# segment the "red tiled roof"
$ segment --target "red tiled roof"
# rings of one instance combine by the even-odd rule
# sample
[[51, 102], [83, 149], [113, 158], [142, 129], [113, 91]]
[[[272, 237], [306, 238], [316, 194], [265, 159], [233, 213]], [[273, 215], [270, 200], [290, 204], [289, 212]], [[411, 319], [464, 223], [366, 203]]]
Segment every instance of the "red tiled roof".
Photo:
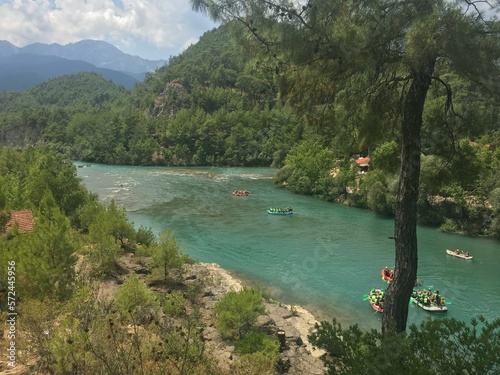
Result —
[[28, 209], [23, 210], [11, 211], [11, 216], [5, 227], [5, 231], [7, 232], [11, 231], [15, 224], [18, 224], [19, 231], [23, 233], [32, 231], [34, 229], [35, 223], [33, 216], [32, 211]]
[[368, 156], [369, 157], [359, 158], [356, 161], [356, 162], [358, 166], [368, 166], [370, 161], [370, 157]]

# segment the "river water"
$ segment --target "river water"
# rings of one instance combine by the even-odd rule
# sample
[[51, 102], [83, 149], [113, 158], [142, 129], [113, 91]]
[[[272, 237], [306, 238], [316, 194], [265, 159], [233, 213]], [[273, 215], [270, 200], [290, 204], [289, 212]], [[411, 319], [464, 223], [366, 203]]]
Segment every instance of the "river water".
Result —
[[[90, 167], [77, 168], [77, 172], [89, 190], [98, 194], [102, 202], [113, 200], [126, 208], [130, 220], [138, 227], [142, 225], [151, 228], [156, 234], [166, 228], [172, 229], [180, 245], [191, 257], [203, 262], [214, 262], [243, 278], [265, 287], [277, 298], [286, 303], [302, 305], [328, 321], [333, 315], [344, 324], [357, 324], [363, 329], [380, 328], [381, 316], [375, 313], [362, 297], [372, 289], [387, 286], [380, 276], [381, 268], [394, 265], [394, 242], [387, 237], [393, 234], [393, 219], [378, 216], [369, 211], [321, 201], [307, 196], [296, 195], [274, 185], [272, 178], [276, 170], [268, 168], [181, 168], [109, 166], [94, 164]], [[491, 239], [466, 237], [441, 233], [437, 229], [422, 226], [418, 228], [419, 252], [419, 265], [418, 276], [423, 285], [439, 291], [449, 304], [448, 312], [431, 315], [435, 317], [452, 317], [466, 321], [481, 314], [489, 320], [500, 317], [500, 306], [498, 302], [500, 258], [500, 241]], [[280, 216], [267, 214], [265, 209], [272, 206], [291, 206], [295, 210], [293, 215]], [[409, 323], [419, 323], [431, 314], [411, 305], [409, 315]], [[458, 248], [468, 252], [475, 257], [471, 262], [446, 255], [445, 250]], [[249, 197], [235, 197], [230, 194], [237, 189], [250, 190]]]

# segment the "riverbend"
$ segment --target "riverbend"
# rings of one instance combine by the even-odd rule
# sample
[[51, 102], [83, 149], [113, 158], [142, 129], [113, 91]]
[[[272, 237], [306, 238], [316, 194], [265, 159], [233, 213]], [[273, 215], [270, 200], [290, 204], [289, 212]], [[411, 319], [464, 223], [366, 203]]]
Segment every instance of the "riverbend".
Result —
[[[276, 186], [271, 179], [276, 170], [268, 168], [198, 168], [122, 167], [93, 164], [87, 168], [77, 168], [77, 172], [89, 190], [98, 194], [101, 200], [108, 202], [112, 199], [127, 209], [129, 217], [137, 227], [142, 226], [151, 227], [155, 233], [167, 228], [172, 229], [180, 244], [190, 256], [202, 262], [217, 263], [247, 281], [255, 282], [267, 287], [271, 293], [286, 303], [301, 305], [325, 319], [334, 316], [345, 324], [359, 324], [361, 328], [379, 328], [381, 318], [362, 297], [373, 288], [383, 288], [388, 285], [380, 277], [381, 268], [394, 265], [394, 243], [389, 238], [393, 233], [393, 219], [378, 216], [368, 211], [325, 202], [306, 196], [296, 195]], [[449, 304], [447, 313], [438, 315], [469, 321], [471, 317], [482, 315], [491, 320], [500, 316], [500, 305], [496, 303], [500, 282], [497, 272], [500, 266], [500, 242], [492, 239], [466, 237], [441, 233], [436, 228], [418, 227], [419, 265], [418, 276], [424, 287], [439, 291]], [[410, 309], [409, 323], [420, 323], [430, 314], [413, 305]], [[470, 261], [448, 256], [444, 250], [457, 248], [468, 252], [475, 257]], [[270, 207], [293, 207], [293, 215], [268, 215], [265, 210]], [[248, 196], [235, 196], [231, 193], [237, 189], [250, 191]]]

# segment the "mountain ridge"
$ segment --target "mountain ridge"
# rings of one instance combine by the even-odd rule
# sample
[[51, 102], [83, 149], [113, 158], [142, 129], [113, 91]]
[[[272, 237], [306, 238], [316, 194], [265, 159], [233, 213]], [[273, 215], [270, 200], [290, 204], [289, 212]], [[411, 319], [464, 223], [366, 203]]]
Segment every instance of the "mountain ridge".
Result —
[[23, 47], [18, 47], [6, 40], [0, 40], [0, 57], [5, 57], [16, 54], [23, 53], [30, 53], [38, 55], [50, 55], [72, 60], [79, 60], [87, 62], [100, 68], [105, 68], [114, 70], [128, 74], [133, 73], [133, 75], [151, 72], [164, 65], [167, 60], [150, 60], [142, 58], [136, 55], [131, 55], [123, 52], [113, 45], [105, 41], [85, 39], [80, 41], [63, 45], [56, 43], [49, 44], [37, 42]]
[[135, 78], [128, 74], [110, 69], [97, 67], [87, 62], [78, 60], [71, 60], [49, 55], [40, 55], [25, 53], [18, 53], [5, 57], [0, 57], [0, 91], [23, 91], [32, 87], [37, 84], [56, 77], [67, 74], [75, 74], [84, 71], [89, 71], [98, 73], [117, 84], [130, 89], [139, 81]]

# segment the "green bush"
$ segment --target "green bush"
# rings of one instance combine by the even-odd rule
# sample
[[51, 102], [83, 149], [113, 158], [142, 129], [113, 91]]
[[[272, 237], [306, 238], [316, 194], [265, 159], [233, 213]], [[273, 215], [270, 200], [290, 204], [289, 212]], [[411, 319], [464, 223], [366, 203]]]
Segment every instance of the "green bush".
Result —
[[400, 158], [400, 153], [399, 146], [397, 142], [393, 140], [385, 143], [376, 148], [371, 157], [372, 167], [382, 171], [385, 173], [390, 174], [397, 173], [400, 165], [399, 156]]
[[152, 256], [152, 251], [153, 247], [138, 245], [135, 251], [135, 257], [138, 258], [142, 258], [147, 257], [147, 258]]
[[288, 179], [287, 184], [288, 189], [295, 193], [308, 195], [312, 194], [312, 188], [313, 188], [311, 179], [307, 176], [304, 171], [299, 169], [295, 169]]
[[379, 181], [375, 181], [368, 190], [367, 195], [367, 200], [368, 208], [379, 214], [385, 215], [389, 215], [391, 212], [391, 207], [389, 207], [386, 198], [386, 194], [387, 188], [383, 183]]
[[232, 291], [228, 292], [215, 306], [216, 326], [222, 336], [229, 339], [241, 338], [244, 334], [252, 329], [257, 317], [265, 312], [262, 296], [260, 292], [251, 288], [243, 288], [240, 292]]
[[408, 333], [390, 333], [383, 335], [375, 330], [367, 332], [361, 330], [355, 325], [343, 330], [339, 323], [334, 320], [333, 324], [325, 322], [316, 325], [316, 331], [308, 337], [313, 345], [326, 351], [327, 355], [321, 357], [330, 374], [418, 374], [426, 375], [457, 374], [477, 374], [488, 375], [498, 374], [500, 370], [500, 318], [490, 323], [481, 318], [471, 320], [470, 325], [455, 319], [428, 319], [419, 326], [411, 325]]
[[160, 233], [159, 244], [151, 248], [151, 252], [153, 260], [153, 267], [158, 268], [162, 273], [164, 280], [166, 280], [170, 270], [177, 270], [181, 273], [184, 263], [183, 251], [179, 247], [176, 239], [173, 235], [173, 230], [165, 230]]
[[156, 238], [151, 228], [147, 228], [141, 225], [141, 227], [137, 230], [136, 235], [136, 240], [137, 244], [142, 244], [140, 245], [148, 246], [155, 245], [156, 243]]
[[275, 375], [275, 361], [268, 356], [260, 352], [249, 354], [244, 355], [231, 366], [231, 375]]
[[259, 331], [254, 331], [247, 334], [242, 338], [235, 343], [235, 352], [239, 354], [250, 354], [260, 352], [270, 356], [276, 360], [278, 359], [279, 348], [279, 344], [276, 338], [268, 335], [266, 333]]
[[457, 232], [459, 228], [455, 221], [453, 219], [447, 218], [444, 222], [440, 227], [440, 231], [448, 233], [453, 233]]
[[274, 182], [281, 185], [286, 184], [293, 172], [293, 168], [289, 166], [285, 165], [277, 171], [277, 172], [274, 176]]
[[106, 274], [115, 268], [116, 260], [121, 253], [121, 249], [120, 247], [111, 233], [111, 225], [109, 221], [107, 221], [108, 215], [102, 211], [95, 217], [95, 221], [89, 226], [89, 238], [92, 244], [88, 249], [88, 258], [96, 275], [101, 275]]
[[148, 322], [158, 308], [158, 306], [153, 293], [147, 286], [134, 275], [133, 274], [120, 288], [116, 297], [116, 302], [120, 309], [121, 314], [125, 316], [131, 316], [135, 322], [140, 324], [143, 323]]
[[165, 315], [170, 316], [178, 316], [182, 314], [185, 310], [187, 302], [186, 298], [182, 295], [184, 294], [176, 289], [169, 294], [165, 294], [161, 300], [163, 308]]

